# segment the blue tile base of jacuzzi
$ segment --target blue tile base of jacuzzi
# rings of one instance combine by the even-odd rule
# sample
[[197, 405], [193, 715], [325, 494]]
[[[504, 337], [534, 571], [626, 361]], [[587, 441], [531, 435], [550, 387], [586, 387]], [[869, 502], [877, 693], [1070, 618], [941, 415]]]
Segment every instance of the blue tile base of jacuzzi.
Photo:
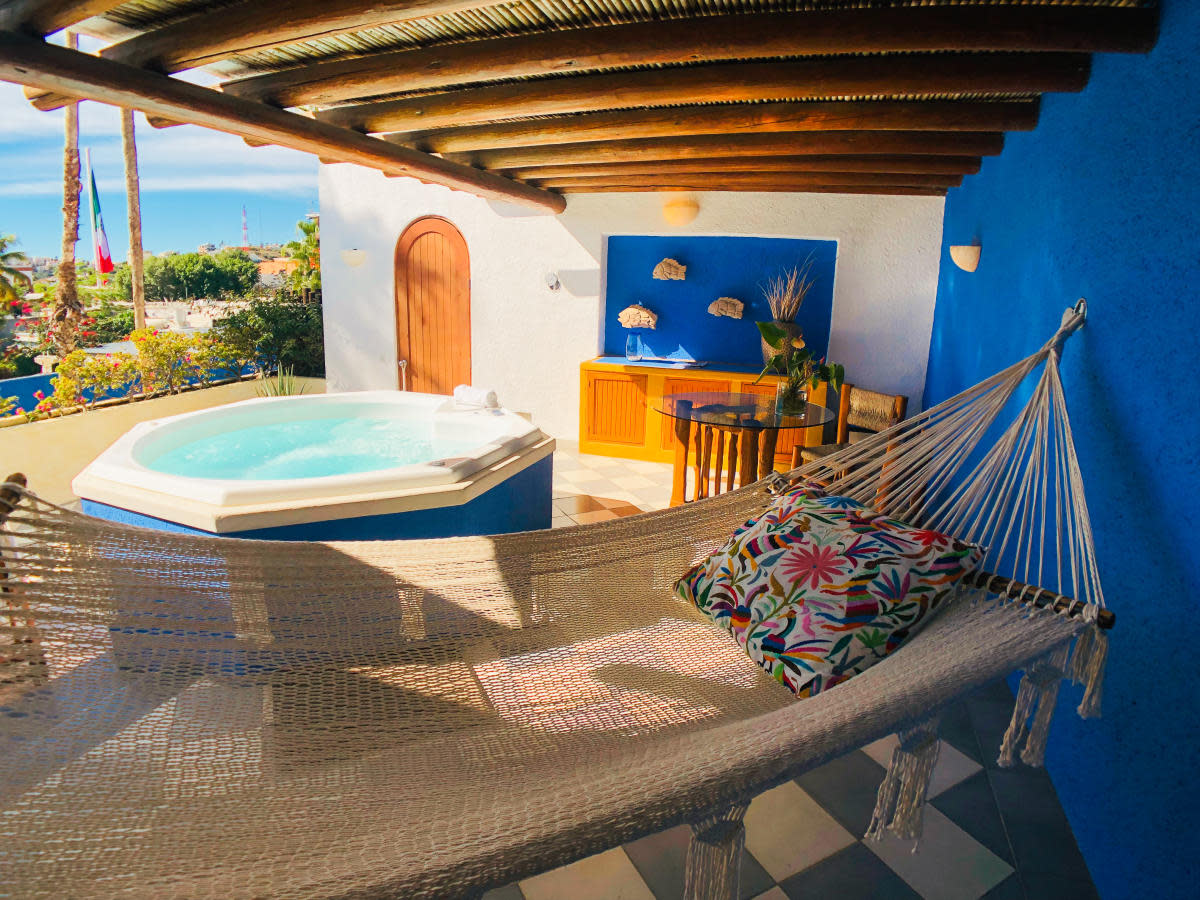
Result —
[[[226, 533], [220, 536], [250, 539], [309, 541], [334, 540], [383, 540], [495, 534], [550, 528], [552, 513], [552, 456], [548, 456], [463, 505], [378, 515], [372, 515]], [[84, 498], [81, 509], [87, 514], [108, 520], [164, 531], [211, 536], [209, 532]]]

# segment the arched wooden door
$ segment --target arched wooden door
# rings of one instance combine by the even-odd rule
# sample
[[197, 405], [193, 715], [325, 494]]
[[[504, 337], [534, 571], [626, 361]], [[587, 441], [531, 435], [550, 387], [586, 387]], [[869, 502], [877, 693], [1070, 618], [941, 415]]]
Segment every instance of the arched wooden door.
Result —
[[407, 359], [407, 383], [410, 390], [429, 393], [451, 394], [455, 385], [471, 383], [470, 271], [467, 245], [458, 228], [443, 218], [431, 216], [418, 219], [408, 226], [398, 241], [395, 258], [396, 308], [398, 363]]

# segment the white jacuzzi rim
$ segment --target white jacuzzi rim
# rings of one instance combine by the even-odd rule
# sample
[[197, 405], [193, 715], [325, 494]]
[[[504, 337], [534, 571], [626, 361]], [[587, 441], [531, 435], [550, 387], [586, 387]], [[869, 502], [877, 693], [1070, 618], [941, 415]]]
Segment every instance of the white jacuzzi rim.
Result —
[[[457, 407], [447, 396], [383, 390], [329, 393], [276, 398], [260, 398], [138, 423], [104, 451], [71, 482], [74, 493], [80, 497], [213, 532], [220, 532], [460, 504], [553, 452], [554, 442], [526, 419], [506, 409], [490, 410]], [[150, 436], [161, 437], [164, 428], [178, 428], [204, 418], [220, 418], [232, 410], [243, 410], [266, 404], [332, 404], [350, 400], [356, 405], [393, 405], [410, 410], [416, 407], [453, 423], [478, 423], [486, 433], [480, 444], [462, 457], [354, 473], [295, 479], [225, 480], [168, 474], [151, 469], [137, 458], [138, 446]]]

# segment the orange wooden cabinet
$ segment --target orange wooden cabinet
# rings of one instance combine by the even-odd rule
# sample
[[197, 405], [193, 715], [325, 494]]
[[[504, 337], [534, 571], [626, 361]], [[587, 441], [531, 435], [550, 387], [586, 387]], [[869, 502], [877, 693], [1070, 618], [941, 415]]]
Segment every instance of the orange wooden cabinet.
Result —
[[[724, 391], [774, 393], [780, 376], [767, 376], [757, 385], [753, 384], [758, 372], [734, 371], [711, 368], [679, 369], [667, 366], [617, 362], [602, 358], [581, 364], [580, 425], [579, 448], [586, 453], [669, 463], [673, 461], [676, 441], [672, 420], [659, 412], [663, 397], [678, 393], [701, 391]], [[788, 469], [795, 444], [816, 445], [825, 442], [825, 426], [780, 433], [775, 456], [777, 466]], [[810, 401], [826, 406], [826, 384], [810, 391]]]

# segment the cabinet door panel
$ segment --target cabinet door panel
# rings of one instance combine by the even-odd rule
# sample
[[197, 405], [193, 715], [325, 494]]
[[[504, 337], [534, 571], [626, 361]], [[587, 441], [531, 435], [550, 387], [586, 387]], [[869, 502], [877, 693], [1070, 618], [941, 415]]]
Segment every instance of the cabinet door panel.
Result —
[[621, 373], [589, 372], [587, 376], [587, 398], [586, 435], [589, 440], [632, 445], [645, 445], [646, 396], [647, 378], [643, 375], [632, 375]]
[[[691, 378], [667, 377], [664, 381], [663, 393], [664, 397], [679, 393], [684, 393], [706, 391], [730, 391], [730, 380], [703, 380]], [[678, 442], [675, 436], [673, 424], [674, 420], [665, 417], [662, 428], [661, 449], [670, 450], [674, 448]]]

